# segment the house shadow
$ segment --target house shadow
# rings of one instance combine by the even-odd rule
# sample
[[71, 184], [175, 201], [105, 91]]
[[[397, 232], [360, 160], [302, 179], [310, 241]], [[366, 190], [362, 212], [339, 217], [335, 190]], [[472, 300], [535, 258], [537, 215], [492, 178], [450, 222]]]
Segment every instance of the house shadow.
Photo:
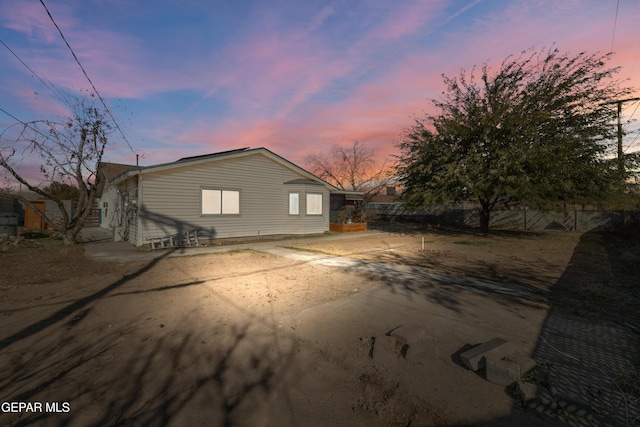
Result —
[[567, 269], [552, 290], [549, 297], [550, 309], [543, 323], [535, 350], [532, 355], [539, 365], [545, 366], [549, 391], [558, 403], [567, 402], [567, 407], [582, 408], [583, 417], [565, 408], [557, 413], [574, 425], [632, 425], [640, 422], [640, 290], [638, 284], [638, 268], [640, 264], [640, 229], [621, 231], [591, 231], [582, 235]]
[[532, 355], [538, 365], [534, 383], [547, 397], [530, 405], [535, 409], [523, 410], [520, 402], [515, 403], [511, 414], [502, 418], [484, 421], [473, 425], [494, 426], [511, 425], [515, 422], [527, 425], [620, 426], [640, 425], [640, 312], [638, 308], [640, 300], [640, 287], [637, 282], [640, 263], [640, 229], [622, 231], [591, 231], [582, 235], [567, 269], [548, 294], [550, 308], [540, 330], [537, 343]]

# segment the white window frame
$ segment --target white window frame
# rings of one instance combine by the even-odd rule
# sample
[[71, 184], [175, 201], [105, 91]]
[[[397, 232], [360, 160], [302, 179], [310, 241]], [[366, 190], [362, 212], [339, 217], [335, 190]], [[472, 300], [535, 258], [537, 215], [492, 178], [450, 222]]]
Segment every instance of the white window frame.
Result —
[[290, 192], [292, 193], [288, 193], [289, 201], [289, 215], [299, 215], [300, 197], [300, 193], [298, 192]]
[[239, 190], [207, 188], [201, 188], [201, 215], [240, 215], [240, 201], [241, 195]]
[[320, 193], [306, 193], [306, 214], [308, 215], [319, 216], [323, 216], [323, 195]]

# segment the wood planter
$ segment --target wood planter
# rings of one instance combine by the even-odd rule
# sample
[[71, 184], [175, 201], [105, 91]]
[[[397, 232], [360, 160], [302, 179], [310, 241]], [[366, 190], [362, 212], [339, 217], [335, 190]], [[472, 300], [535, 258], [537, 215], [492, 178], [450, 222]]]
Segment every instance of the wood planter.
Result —
[[330, 231], [337, 232], [361, 232], [367, 230], [367, 223], [353, 223], [349, 224], [343, 223], [330, 223]]

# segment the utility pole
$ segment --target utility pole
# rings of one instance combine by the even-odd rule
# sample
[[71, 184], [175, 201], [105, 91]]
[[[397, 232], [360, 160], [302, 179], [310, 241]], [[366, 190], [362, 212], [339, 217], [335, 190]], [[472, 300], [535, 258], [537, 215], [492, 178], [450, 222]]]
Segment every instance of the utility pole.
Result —
[[624, 177], [625, 169], [624, 163], [623, 142], [623, 134], [621, 116], [622, 108], [622, 104], [626, 102], [640, 101], [640, 97], [635, 97], [637, 98], [632, 98], [610, 102], [617, 104], [617, 150], [618, 170], [623, 178]]

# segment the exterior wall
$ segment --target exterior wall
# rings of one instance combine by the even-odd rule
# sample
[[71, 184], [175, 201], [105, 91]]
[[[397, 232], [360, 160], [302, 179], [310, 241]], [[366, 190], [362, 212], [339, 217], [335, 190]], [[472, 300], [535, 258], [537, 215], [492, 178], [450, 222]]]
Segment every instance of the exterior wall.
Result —
[[[60, 211], [59, 207], [54, 201], [50, 200], [45, 200], [45, 212], [48, 217], [56, 223], [63, 220], [63, 215]], [[63, 200], [62, 202], [67, 215], [71, 216], [73, 212], [72, 204], [72, 200]]]
[[117, 212], [118, 202], [118, 194], [116, 186], [109, 185], [103, 190], [101, 198], [97, 200], [98, 207], [101, 211], [101, 218], [100, 227], [108, 229], [114, 229], [118, 224], [116, 212]]
[[137, 246], [139, 241], [138, 232], [139, 228], [138, 213], [138, 177], [135, 176], [126, 180], [118, 185], [118, 189], [119, 193], [115, 196], [113, 218], [114, 236], [114, 241], [128, 241]]
[[[164, 236], [199, 228], [201, 237], [208, 239], [280, 234], [319, 233], [329, 230], [329, 191], [325, 186], [304, 184], [288, 185], [283, 183], [305, 177], [261, 154], [256, 154], [236, 158], [222, 159], [197, 165], [190, 164], [180, 167], [142, 174], [137, 214], [140, 224], [134, 244], [140, 245], [148, 243], [147, 238]], [[240, 192], [240, 213], [236, 215], [202, 215], [201, 192], [202, 188], [209, 189], [236, 190]], [[306, 215], [305, 196], [306, 191], [323, 193], [323, 215], [311, 216]], [[300, 218], [291, 218], [288, 214], [288, 194], [295, 187], [301, 190]]]
[[[310, 234], [321, 233], [329, 230], [329, 209], [330, 211], [329, 193], [324, 186], [317, 184], [284, 184], [285, 193], [284, 198], [284, 212], [285, 220], [283, 234]], [[322, 205], [323, 211], [323, 215], [308, 215], [306, 212], [306, 193], [323, 194], [323, 201]], [[289, 193], [299, 193], [299, 215], [293, 215], [289, 214]]]
[[0, 213], [12, 214], [16, 214], [18, 217], [18, 223], [23, 225], [24, 221], [24, 208], [22, 204], [16, 199], [8, 199], [0, 198]]

